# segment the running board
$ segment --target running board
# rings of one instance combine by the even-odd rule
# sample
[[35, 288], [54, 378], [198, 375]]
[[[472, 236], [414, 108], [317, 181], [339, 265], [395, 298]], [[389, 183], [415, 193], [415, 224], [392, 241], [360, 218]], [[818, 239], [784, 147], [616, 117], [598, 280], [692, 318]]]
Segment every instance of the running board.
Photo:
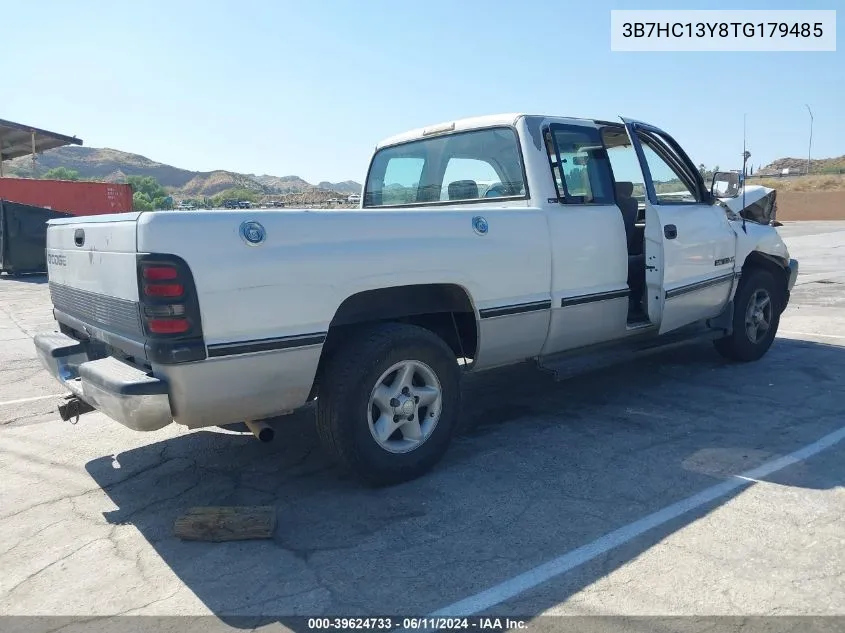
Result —
[[564, 352], [536, 359], [538, 367], [553, 374], [557, 381], [566, 380], [570, 378], [610, 367], [671, 349], [700, 342], [711, 341], [724, 336], [724, 331], [697, 325], [691, 328], [687, 327], [675, 332], [658, 336], [652, 332], [644, 335], [634, 335], [620, 342], [616, 341]]

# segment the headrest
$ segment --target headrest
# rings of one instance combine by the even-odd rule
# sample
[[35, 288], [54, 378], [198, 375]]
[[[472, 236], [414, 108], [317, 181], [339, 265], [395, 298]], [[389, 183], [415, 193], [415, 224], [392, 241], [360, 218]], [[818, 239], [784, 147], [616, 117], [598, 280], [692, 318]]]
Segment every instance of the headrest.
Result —
[[633, 182], [627, 181], [619, 181], [615, 183], [615, 188], [617, 196], [626, 198], [632, 196], [633, 190]]
[[458, 200], [477, 199], [479, 196], [479, 191], [477, 183], [472, 180], [461, 180], [452, 182], [448, 186], [448, 192], [449, 200]]

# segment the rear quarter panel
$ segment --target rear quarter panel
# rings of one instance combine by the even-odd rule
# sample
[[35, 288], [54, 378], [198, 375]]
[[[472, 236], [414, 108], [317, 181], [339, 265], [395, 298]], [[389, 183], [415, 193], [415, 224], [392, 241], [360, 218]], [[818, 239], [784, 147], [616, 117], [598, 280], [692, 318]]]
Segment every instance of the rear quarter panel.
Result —
[[[550, 280], [550, 248], [545, 214], [521, 201], [498, 206], [483, 204], [391, 210], [273, 210], [145, 213], [138, 221], [138, 251], [172, 253], [184, 258], [193, 272], [199, 297], [203, 329], [207, 345], [326, 331], [338, 307], [348, 296], [370, 289], [411, 284], [452, 283], [467, 289], [477, 309], [548, 299]], [[251, 247], [240, 237], [239, 228], [243, 221], [259, 221], [266, 230], [265, 242]], [[484, 237], [473, 233], [472, 218], [482, 214], [489, 222], [489, 231]]]

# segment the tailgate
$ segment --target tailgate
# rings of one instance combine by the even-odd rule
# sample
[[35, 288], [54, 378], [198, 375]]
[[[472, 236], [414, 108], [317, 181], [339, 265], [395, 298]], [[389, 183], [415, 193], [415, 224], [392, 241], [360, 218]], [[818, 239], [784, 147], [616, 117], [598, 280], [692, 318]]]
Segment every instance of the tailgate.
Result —
[[51, 297], [57, 311], [87, 325], [136, 340], [143, 339], [138, 304], [136, 241], [136, 221], [141, 213], [124, 213], [53, 220], [49, 223], [47, 232], [46, 255]]

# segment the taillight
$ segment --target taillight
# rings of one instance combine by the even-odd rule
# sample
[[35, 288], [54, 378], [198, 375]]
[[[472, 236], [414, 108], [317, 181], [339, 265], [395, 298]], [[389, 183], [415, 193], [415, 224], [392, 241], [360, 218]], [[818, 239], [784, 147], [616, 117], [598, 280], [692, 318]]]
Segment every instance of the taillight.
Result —
[[147, 320], [147, 326], [149, 331], [154, 334], [180, 334], [190, 331], [190, 324], [188, 320], [183, 318], [155, 318]]
[[185, 316], [186, 313], [185, 306], [180, 304], [171, 304], [167, 305], [150, 305], [144, 306], [143, 311], [146, 316], [152, 318], [159, 318], [178, 317]]
[[201, 331], [198, 308], [192, 276], [187, 266], [181, 259], [167, 255], [150, 255], [139, 258], [139, 289], [141, 308], [141, 314], [147, 334], [151, 336], [177, 336], [182, 339], [185, 335], [201, 336]]
[[138, 282], [140, 315], [146, 337], [144, 345], [147, 358], [151, 363], [170, 364], [203, 360], [208, 356], [203, 336], [197, 292], [191, 270], [184, 260], [174, 255], [164, 254], [144, 254], [138, 256]]
[[159, 281], [174, 280], [178, 278], [178, 270], [173, 266], [167, 266], [145, 265], [142, 270], [142, 275], [145, 280], [152, 281]]
[[184, 288], [181, 284], [175, 283], [171, 283], [167, 284], [144, 284], [143, 289], [144, 294], [149, 297], [163, 297], [167, 298], [180, 297], [184, 292]]

